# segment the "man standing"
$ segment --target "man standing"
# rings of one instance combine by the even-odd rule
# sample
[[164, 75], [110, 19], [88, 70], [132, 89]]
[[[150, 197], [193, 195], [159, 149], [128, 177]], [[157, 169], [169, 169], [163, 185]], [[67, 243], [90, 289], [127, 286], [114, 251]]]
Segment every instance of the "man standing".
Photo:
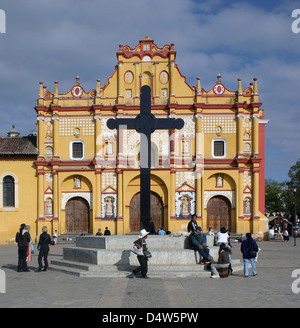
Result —
[[214, 260], [213, 259], [209, 254], [209, 248], [208, 250], [205, 240], [206, 242], [206, 235], [204, 234], [202, 234], [202, 228], [198, 226], [197, 226], [195, 230], [195, 231], [190, 234], [189, 239], [191, 246], [196, 252], [197, 250], [202, 257], [201, 262], [202, 263], [207, 264]]

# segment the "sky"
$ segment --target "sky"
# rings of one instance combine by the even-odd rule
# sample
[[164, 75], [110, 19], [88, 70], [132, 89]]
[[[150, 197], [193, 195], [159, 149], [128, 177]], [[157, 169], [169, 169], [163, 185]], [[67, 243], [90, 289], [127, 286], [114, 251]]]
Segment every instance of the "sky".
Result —
[[[217, 80], [217, 75], [221, 73], [223, 85], [232, 90], [237, 90], [237, 79], [241, 77], [243, 90], [257, 77], [260, 101], [269, 122], [266, 126], [266, 178], [281, 181], [288, 180], [288, 171], [300, 158], [300, 114], [300, 33], [294, 33], [300, 31], [300, 1], [278, 1], [174, 0], [92, 0], [87, 1], [67, 0], [0, 0], [0, 31], [5, 32], [0, 34], [0, 136], [6, 136], [14, 123], [20, 135], [27, 135], [35, 130], [36, 114], [34, 107], [37, 101], [40, 80], [53, 92], [55, 79], [59, 82], [59, 93], [67, 93], [74, 84], [76, 76], [80, 75], [80, 84], [88, 91], [96, 88], [96, 82], [99, 77], [103, 86], [112, 74], [117, 63], [116, 53], [120, 44], [135, 47], [144, 36], [150, 36], [159, 47], [173, 43], [177, 53], [176, 62], [181, 72], [191, 86], [196, 85], [197, 76], [201, 78], [201, 86], [207, 91], [211, 89]], [[299, 7], [299, 16], [292, 17], [292, 12]]]

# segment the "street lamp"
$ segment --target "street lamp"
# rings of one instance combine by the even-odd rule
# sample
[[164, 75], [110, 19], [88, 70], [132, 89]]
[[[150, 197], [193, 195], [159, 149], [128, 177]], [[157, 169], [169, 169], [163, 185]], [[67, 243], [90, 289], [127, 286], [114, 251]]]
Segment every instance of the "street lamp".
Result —
[[[294, 216], [295, 222], [294, 220], [294, 225], [296, 228], [296, 194], [297, 188], [293, 188], [294, 198]], [[296, 230], [294, 233], [294, 246], [296, 246]]]

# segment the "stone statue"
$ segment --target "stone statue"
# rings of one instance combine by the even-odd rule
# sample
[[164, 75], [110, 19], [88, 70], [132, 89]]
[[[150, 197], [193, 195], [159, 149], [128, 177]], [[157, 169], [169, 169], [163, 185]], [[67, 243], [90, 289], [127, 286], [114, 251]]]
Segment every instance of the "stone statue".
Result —
[[180, 211], [181, 214], [188, 214], [189, 212], [189, 197], [187, 195], [183, 195], [180, 200], [181, 200], [181, 204]]
[[247, 198], [245, 202], [245, 214], [250, 214], [250, 202], [248, 198]]
[[79, 176], [74, 176], [74, 188], [81, 188], [81, 177]]
[[114, 213], [113, 209], [114, 211], [113, 199], [112, 197], [108, 197], [106, 198], [105, 199], [105, 214], [112, 214]]

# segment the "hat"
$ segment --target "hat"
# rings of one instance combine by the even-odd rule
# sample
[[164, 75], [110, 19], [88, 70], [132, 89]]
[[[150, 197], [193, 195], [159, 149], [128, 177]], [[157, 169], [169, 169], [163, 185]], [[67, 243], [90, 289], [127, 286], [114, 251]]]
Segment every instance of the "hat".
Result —
[[139, 238], [142, 238], [149, 234], [149, 232], [148, 232], [144, 229], [143, 229], [140, 231]]
[[197, 225], [196, 230], [198, 230], [202, 231], [202, 229], [199, 225], [198, 227]]

